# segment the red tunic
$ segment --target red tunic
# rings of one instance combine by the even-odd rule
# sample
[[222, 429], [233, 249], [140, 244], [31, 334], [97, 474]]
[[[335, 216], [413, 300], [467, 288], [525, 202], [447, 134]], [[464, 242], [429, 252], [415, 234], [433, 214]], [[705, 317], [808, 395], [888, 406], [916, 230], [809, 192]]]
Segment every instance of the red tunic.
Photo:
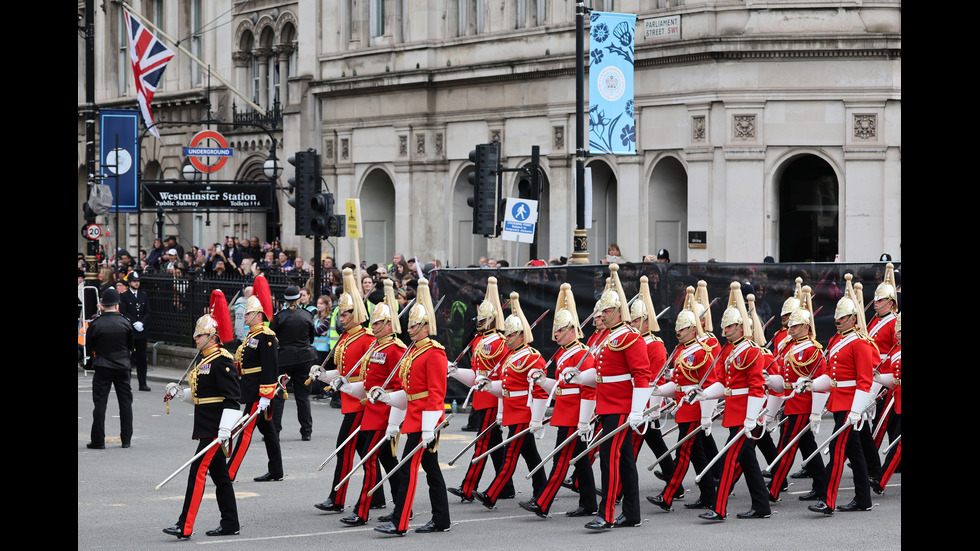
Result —
[[552, 359], [556, 366], [555, 372], [558, 388], [555, 392], [555, 404], [550, 425], [557, 427], [577, 427], [582, 399], [595, 400], [595, 389], [589, 386], [565, 383], [561, 373], [566, 369], [576, 368], [582, 360], [582, 364], [577, 368], [582, 371], [592, 368], [594, 364], [594, 358], [589, 354], [586, 346], [577, 340], [558, 349]]
[[652, 374], [645, 343], [639, 332], [623, 322], [609, 330], [601, 342], [596, 359], [596, 411], [597, 415], [618, 414], [629, 414], [632, 408], [632, 391], [634, 387], [640, 388], [649, 387]]
[[882, 317], [875, 315], [868, 325], [868, 335], [874, 342], [878, 349], [879, 355], [882, 365], [887, 364], [887, 358], [896, 342], [895, 335], [895, 323], [897, 318], [894, 313], [889, 312], [886, 316]]
[[[397, 368], [399, 362], [407, 347], [392, 334], [377, 340], [369, 356], [365, 358], [360, 369], [363, 377], [365, 391], [384, 384], [390, 373]], [[380, 401], [372, 403], [366, 400], [362, 400], [365, 410], [361, 423], [362, 430], [386, 430], [390, 410], [390, 406]], [[394, 386], [392, 382], [395, 377], [392, 378], [385, 390], [390, 391]]]
[[448, 362], [443, 346], [429, 338], [425, 338], [408, 347], [398, 365], [398, 372], [394, 378], [394, 390], [405, 390], [408, 404], [405, 418], [402, 427], [402, 433], [406, 434], [422, 431], [422, 411], [444, 411], [445, 398], [447, 386], [447, 366]]
[[660, 385], [666, 383], [666, 369], [663, 369], [667, 361], [667, 355], [665, 346], [662, 340], [651, 332], [642, 335], [647, 348], [647, 355], [649, 360], [652, 378], [663, 370], [659, 380], [653, 382], [653, 384]]
[[889, 372], [893, 374], [895, 386], [894, 387], [894, 394], [895, 400], [894, 409], [895, 413], [900, 414], [902, 413], [901, 408], [901, 344], [897, 344], [889, 359], [887, 363], [889, 367]]
[[[500, 373], [495, 368], [500, 361], [508, 352], [501, 335], [497, 330], [491, 330], [477, 335], [471, 343], [471, 367], [477, 376], [485, 376], [492, 380], [500, 380]], [[474, 391], [473, 402], [473, 409], [480, 410], [495, 408], [498, 404], [498, 398], [488, 391]]]
[[[372, 334], [362, 326], [357, 326], [342, 335], [334, 349], [334, 362], [341, 375], [346, 377], [349, 382], [354, 383], [362, 380], [361, 365], [358, 364], [366, 354], [368, 349], [374, 341]], [[346, 393], [342, 393], [342, 414], [355, 413], [363, 410], [364, 406], [358, 399]]]
[[785, 351], [784, 347], [793, 342], [793, 340], [789, 335], [788, 328], [784, 325], [774, 336], [772, 340], [772, 349], [778, 357], [782, 357]]
[[[676, 386], [676, 399], [679, 406], [676, 411], [675, 418], [678, 423], [698, 422], [701, 417], [701, 411], [699, 403], [690, 404], [684, 399], [688, 391], [698, 385], [705, 373], [712, 366], [713, 356], [708, 345], [696, 339], [682, 345], [678, 345], [679, 349], [674, 357], [671, 380]], [[712, 376], [710, 374], [705, 382], [705, 386], [710, 385]]]
[[878, 353], [870, 341], [863, 337], [852, 328], [843, 334], [838, 333], [833, 336], [828, 344], [827, 374], [834, 382], [830, 392], [827, 408], [830, 412], [850, 411], [856, 389], [870, 393], [874, 367], [878, 362]]
[[[784, 349], [784, 353], [780, 358], [781, 372], [784, 382], [785, 395], [791, 392], [794, 384], [802, 377], [816, 378], [823, 374], [824, 368], [822, 357], [822, 351], [809, 336], [798, 340], [788, 339], [788, 343]], [[811, 414], [812, 392], [794, 393], [793, 397], [784, 402], [784, 414], [789, 415], [807, 415]]]
[[747, 405], [749, 396], [760, 398], [765, 396], [765, 382], [762, 372], [769, 360], [763, 349], [744, 337], [736, 341], [727, 343], [722, 350], [723, 361], [716, 366], [712, 376], [726, 387], [725, 409], [723, 419], [723, 426], [727, 428], [743, 425], [747, 414]]
[[543, 359], [537, 351], [529, 346], [525, 345], [507, 355], [500, 367], [502, 388], [504, 393], [503, 402], [503, 417], [502, 422], [504, 426], [527, 423], [531, 421], [531, 411], [529, 407], [528, 393], [531, 392], [532, 398], [547, 399], [549, 395], [539, 385], [533, 385], [533, 389], [529, 389], [530, 384], [527, 380], [527, 372], [532, 369], [543, 369], [545, 364]]

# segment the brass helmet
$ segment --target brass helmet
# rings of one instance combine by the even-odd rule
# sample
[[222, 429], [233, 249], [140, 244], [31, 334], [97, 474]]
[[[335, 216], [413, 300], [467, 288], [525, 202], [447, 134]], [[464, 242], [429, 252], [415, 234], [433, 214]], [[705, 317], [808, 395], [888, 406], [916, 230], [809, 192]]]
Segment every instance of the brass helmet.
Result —
[[800, 307], [801, 286], [803, 281], [802, 277], [797, 277], [795, 289], [793, 295], [786, 299], [783, 304], [780, 312], [780, 316], [790, 314], [798, 308]]
[[392, 280], [386, 278], [384, 281], [384, 300], [375, 305], [370, 318], [369, 323], [373, 325], [375, 322], [383, 320], [391, 322], [393, 332], [397, 334], [401, 332], [399, 316], [397, 315], [398, 309], [398, 304], [395, 295]]
[[702, 312], [705, 312], [703, 317], [704, 325], [704, 330], [710, 332], [714, 330], [710, 308], [710, 302], [707, 291], [707, 282], [699, 279], [696, 297], [696, 301], [701, 307], [701, 311], [696, 313], [700, 316]]
[[812, 289], [808, 286], [803, 286], [801, 290], [801, 302], [800, 307], [795, 310], [791, 313], [786, 327], [790, 327], [801, 324], [807, 324], [809, 327], [808, 332], [810, 336], [816, 338], [815, 331], [815, 325], [812, 304]]
[[253, 295], [249, 296], [245, 303], [244, 313], [247, 314], [254, 312], [262, 312], [264, 311], [261, 303], [257, 296]]
[[477, 322], [479, 326], [484, 320], [493, 319], [495, 328], [499, 329], [504, 326], [504, 318], [497, 288], [497, 279], [492, 276], [487, 279], [487, 287], [485, 299], [481, 302], [477, 310]]
[[887, 299], [892, 299], [892, 312], [897, 311], [897, 286], [895, 282], [894, 267], [893, 263], [887, 263], [884, 278], [882, 283], [877, 286], [874, 295], [874, 300]]
[[834, 316], [835, 320], [851, 315], [857, 315], [859, 311], [858, 303], [854, 297], [854, 290], [851, 281], [853, 276], [849, 272], [844, 276], [846, 281], [845, 294], [837, 303]]
[[510, 306], [512, 313], [506, 319], [504, 325], [504, 337], [509, 336], [519, 331], [523, 332], [526, 344], [530, 343], [533, 339], [530, 327], [523, 313], [519, 300], [519, 294], [516, 292], [511, 292], [510, 297]]
[[338, 304], [339, 312], [352, 311], [352, 322], [359, 325], [367, 321], [368, 317], [364, 303], [359, 291], [352, 269], [346, 267], [343, 271], [343, 291], [339, 298]]
[[754, 294], [749, 294], [746, 296], [747, 308], [749, 312], [749, 316], [751, 331], [751, 339], [757, 344], [764, 347], [766, 345], [766, 341], [763, 329], [763, 322], [762, 322], [755, 305], [755, 298]]
[[564, 282], [560, 288], [555, 310], [552, 334], [552, 340], [554, 340], [554, 333], [566, 327], [574, 327], [576, 338], [582, 338], [583, 334], [578, 316], [573, 293], [570, 284]]
[[630, 309], [630, 317], [634, 320], [640, 318], [648, 320], [648, 330], [654, 332], [659, 332], [660, 328], [656, 316], [656, 312], [651, 299], [649, 285], [649, 279], [646, 275], [640, 277], [640, 287], [638, 295]]
[[436, 335], [436, 319], [429, 289], [428, 279], [422, 278], [418, 279], [417, 299], [409, 313], [409, 327], [423, 322], [428, 324], [429, 332], [430, 337]]
[[205, 314], [196, 321], [193, 337], [195, 338], [201, 335], [218, 335], [218, 325], [216, 320], [209, 314]]
[[688, 286], [682, 311], [678, 315], [675, 324], [675, 332], [694, 326], [696, 329], [697, 338], [703, 338], [705, 335], [697, 310], [701, 306], [694, 300], [695, 291], [694, 287]]
[[730, 293], [728, 305], [722, 316], [721, 326], [724, 328], [734, 324], [742, 324], [743, 328], [743, 335], [747, 338], [751, 338], [752, 334], [751, 330], [750, 319], [746, 310], [741, 290], [741, 286], [739, 282], [732, 282], [730, 285]]
[[600, 312], [610, 308], [619, 308], [622, 321], [628, 323], [631, 319], [627, 300], [618, 275], [618, 271], [619, 267], [617, 263], [612, 263], [609, 267], [611, 275], [608, 288], [601, 295], [599, 301], [599, 306]]

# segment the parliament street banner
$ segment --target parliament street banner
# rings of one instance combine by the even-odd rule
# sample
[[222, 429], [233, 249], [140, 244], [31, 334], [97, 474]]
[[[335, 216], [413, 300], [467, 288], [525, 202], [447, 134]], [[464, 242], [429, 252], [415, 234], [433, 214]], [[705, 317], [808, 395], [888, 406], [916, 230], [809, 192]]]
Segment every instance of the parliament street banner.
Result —
[[591, 15], [589, 76], [590, 86], [589, 99], [590, 103], [589, 118], [589, 151], [594, 154], [636, 154], [636, 129], [634, 117], [634, 96], [633, 85], [636, 14], [624, 14], [593, 11]]

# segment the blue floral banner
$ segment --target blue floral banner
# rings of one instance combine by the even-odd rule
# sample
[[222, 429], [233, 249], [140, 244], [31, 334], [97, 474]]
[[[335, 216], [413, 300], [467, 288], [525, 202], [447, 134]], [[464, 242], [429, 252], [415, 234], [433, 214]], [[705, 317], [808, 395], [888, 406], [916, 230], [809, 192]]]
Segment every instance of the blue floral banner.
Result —
[[589, 78], [590, 82], [589, 147], [591, 153], [608, 154], [636, 154], [636, 130], [634, 118], [634, 96], [633, 83], [634, 61], [634, 42], [636, 15], [592, 11], [591, 16]]

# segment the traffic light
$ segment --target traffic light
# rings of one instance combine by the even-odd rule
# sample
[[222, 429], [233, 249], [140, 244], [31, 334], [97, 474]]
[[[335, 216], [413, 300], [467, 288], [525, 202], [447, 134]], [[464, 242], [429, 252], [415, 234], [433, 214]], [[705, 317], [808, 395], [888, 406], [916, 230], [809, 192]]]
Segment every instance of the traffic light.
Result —
[[499, 159], [498, 143], [494, 142], [486, 144], [479, 144], [469, 154], [469, 158], [474, 164], [474, 170], [468, 177], [469, 182], [474, 186], [474, 194], [467, 199], [467, 204], [473, 208], [473, 228], [472, 233], [492, 237], [497, 236], [497, 199], [498, 191], [497, 178]]
[[314, 216], [313, 201], [314, 197], [319, 191], [321, 164], [320, 156], [313, 148], [298, 152], [287, 161], [295, 167], [294, 177], [288, 179], [289, 187], [295, 194], [287, 202], [295, 208], [295, 235], [312, 236], [317, 235], [313, 228]]
[[344, 237], [346, 234], [346, 216], [334, 214], [335, 204], [335, 198], [334, 194], [328, 192], [314, 194], [311, 200], [312, 217], [311, 222], [311, 227], [315, 236], [328, 237]]

